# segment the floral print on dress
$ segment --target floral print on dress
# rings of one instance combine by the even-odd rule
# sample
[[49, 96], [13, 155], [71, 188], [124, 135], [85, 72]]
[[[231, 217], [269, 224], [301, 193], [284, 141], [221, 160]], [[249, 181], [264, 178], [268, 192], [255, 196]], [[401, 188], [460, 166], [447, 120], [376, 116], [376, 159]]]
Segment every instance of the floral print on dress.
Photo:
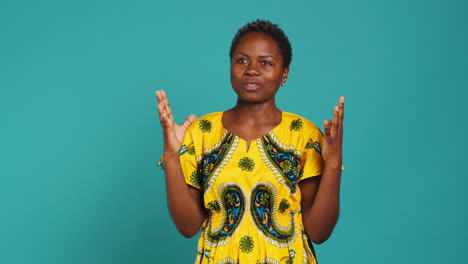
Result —
[[217, 201], [214, 200], [212, 201], [207, 204], [208, 210], [209, 208], [212, 212], [219, 213], [221, 209]]
[[293, 131], [299, 131], [301, 130], [303, 126], [303, 122], [302, 119], [296, 119], [298, 120], [293, 120], [290, 125], [290, 130]]
[[202, 186], [200, 184], [200, 179], [198, 174], [196, 170], [194, 171], [193, 171], [190, 177], [190, 182], [191, 182], [193, 186], [198, 187]]
[[195, 153], [195, 149], [193, 145], [189, 148], [188, 147], [187, 153], [190, 155], [194, 155]]
[[207, 120], [200, 120], [199, 123], [199, 128], [203, 133], [207, 132], [211, 132], [212, 124], [213, 123]]
[[239, 162], [238, 164], [240, 169], [241, 168], [244, 171], [248, 171], [248, 172], [252, 171], [255, 168], [255, 164], [253, 160], [247, 157], [243, 157]]
[[303, 227], [300, 209], [300, 193], [298, 183], [300, 179], [319, 175], [323, 167], [323, 158], [313, 146], [315, 142], [321, 142], [321, 134], [316, 126], [300, 116], [283, 112], [281, 123], [266, 135], [251, 142], [252, 147], [247, 151], [241, 146], [241, 139], [227, 130], [222, 125], [222, 112], [206, 115], [195, 122], [188, 128], [180, 160], [186, 183], [201, 190], [207, 217], [202, 225], [198, 242], [196, 264], [237, 264], [241, 263], [266, 264], [316, 264], [315, 254]]
[[321, 150], [320, 143], [317, 141], [314, 142], [310, 137], [308, 141], [306, 144], [305, 149], [313, 149], [318, 152], [317, 153], [321, 154]]
[[294, 260], [296, 252], [292, 249], [290, 250], [289, 251], [289, 256], [284, 257], [280, 260], [285, 260], [285, 263], [288, 264], [294, 264]]
[[241, 251], [245, 253], [251, 253], [254, 247], [254, 243], [253, 239], [249, 236], [245, 236], [240, 239], [240, 247]]
[[290, 206], [290, 204], [286, 199], [282, 199], [279, 206], [278, 210], [280, 213], [284, 213]]

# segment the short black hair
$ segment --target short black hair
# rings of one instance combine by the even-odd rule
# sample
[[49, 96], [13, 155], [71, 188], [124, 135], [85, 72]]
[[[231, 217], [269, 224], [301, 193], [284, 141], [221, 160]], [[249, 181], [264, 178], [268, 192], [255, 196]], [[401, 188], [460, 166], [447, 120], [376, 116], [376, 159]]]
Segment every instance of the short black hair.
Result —
[[284, 68], [289, 68], [292, 58], [292, 50], [291, 45], [288, 38], [283, 31], [283, 30], [278, 27], [278, 25], [274, 24], [267, 20], [256, 19], [258, 20], [248, 23], [244, 26], [238, 30], [231, 43], [229, 55], [230, 59], [232, 59], [233, 54], [238, 45], [240, 39], [245, 35], [252, 32], [260, 32], [272, 37], [277, 43], [283, 58], [283, 64]]

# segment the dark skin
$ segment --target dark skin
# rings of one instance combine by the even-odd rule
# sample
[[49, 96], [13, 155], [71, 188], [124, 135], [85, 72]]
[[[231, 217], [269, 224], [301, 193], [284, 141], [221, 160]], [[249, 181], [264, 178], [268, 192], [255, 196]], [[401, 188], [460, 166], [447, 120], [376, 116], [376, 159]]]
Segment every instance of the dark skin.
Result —
[[[289, 70], [283, 66], [283, 58], [276, 42], [272, 37], [258, 32], [251, 32], [242, 37], [234, 52], [231, 62], [231, 84], [238, 97], [236, 106], [224, 112], [222, 120], [223, 126], [232, 133], [245, 140], [248, 148], [251, 141], [261, 137], [269, 132], [281, 122], [281, 112], [276, 106], [275, 97], [280, 85], [285, 82], [288, 76]], [[303, 223], [307, 234], [314, 243], [321, 243], [327, 240], [331, 234], [337, 221], [339, 213], [339, 199], [341, 174], [344, 104], [344, 99], [342, 96], [333, 112], [333, 120], [324, 120], [324, 139], [322, 147], [322, 154], [325, 164], [322, 176], [309, 178], [299, 182], [299, 188], [301, 192], [301, 202]], [[180, 233], [187, 237], [191, 237], [196, 234], [207, 216], [203, 203], [203, 197], [202, 192], [186, 184], [181, 168], [178, 152], [183, 140], [186, 130], [195, 119], [195, 115], [190, 115], [181, 125], [177, 125], [174, 121], [165, 91], [157, 91], [158, 109], [164, 136], [164, 158], [167, 196], [169, 209], [174, 222]]]
[[289, 69], [283, 67], [283, 58], [275, 42], [271, 37], [264, 34], [250, 33], [242, 38], [233, 54], [231, 62], [231, 85], [238, 96], [237, 103], [235, 107], [224, 112], [222, 121], [225, 128], [234, 134], [245, 140], [248, 147], [250, 142], [265, 135], [280, 123], [282, 115], [280, 110], [276, 107], [275, 100], [275, 96], [279, 88], [280, 84], [285, 82], [288, 76]]

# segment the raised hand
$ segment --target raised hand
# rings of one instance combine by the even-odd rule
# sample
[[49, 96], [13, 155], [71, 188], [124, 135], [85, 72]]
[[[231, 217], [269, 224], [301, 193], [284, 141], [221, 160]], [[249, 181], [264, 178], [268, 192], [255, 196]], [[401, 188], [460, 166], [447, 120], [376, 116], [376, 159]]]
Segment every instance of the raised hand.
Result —
[[156, 95], [158, 102], [158, 109], [160, 121], [161, 125], [163, 129], [164, 143], [164, 156], [178, 156], [180, 148], [184, 139], [187, 129], [190, 125], [197, 117], [194, 115], [189, 115], [184, 122], [180, 125], [176, 124], [174, 120], [170, 106], [165, 91], [161, 90], [162, 91], [156, 91]]
[[333, 116], [333, 121], [329, 120], [324, 120], [324, 139], [322, 149], [322, 155], [324, 159], [326, 167], [341, 169], [342, 165], [342, 153], [343, 131], [344, 107], [344, 98], [343, 96], [339, 98], [338, 105], [334, 107]]

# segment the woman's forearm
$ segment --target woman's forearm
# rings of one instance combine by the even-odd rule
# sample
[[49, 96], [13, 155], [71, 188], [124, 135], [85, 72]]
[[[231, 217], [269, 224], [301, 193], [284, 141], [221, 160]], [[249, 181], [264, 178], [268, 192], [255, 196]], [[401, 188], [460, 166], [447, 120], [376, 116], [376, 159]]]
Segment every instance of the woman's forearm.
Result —
[[310, 208], [304, 208], [304, 223], [306, 231], [310, 239], [315, 243], [320, 244], [327, 240], [331, 234], [338, 220], [340, 203], [340, 192], [341, 168], [334, 168], [325, 166], [315, 198]]
[[164, 162], [166, 185], [167, 198], [169, 210], [172, 218], [179, 232], [186, 237], [192, 237], [197, 233], [206, 217], [206, 212], [203, 206], [203, 200], [201, 191], [191, 187], [185, 182], [180, 162], [179, 156], [174, 156], [164, 155]]

